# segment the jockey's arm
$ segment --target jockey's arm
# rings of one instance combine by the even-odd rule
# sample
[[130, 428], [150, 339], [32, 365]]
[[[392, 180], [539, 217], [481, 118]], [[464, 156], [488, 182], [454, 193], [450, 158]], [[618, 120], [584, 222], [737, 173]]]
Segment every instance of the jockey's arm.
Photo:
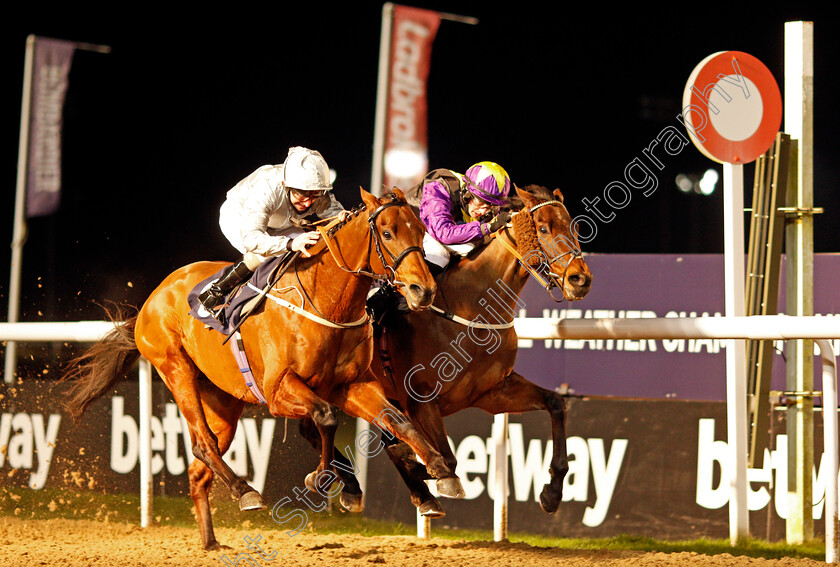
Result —
[[444, 186], [439, 182], [435, 181], [427, 185], [424, 189], [420, 207], [420, 217], [430, 235], [437, 241], [447, 245], [466, 243], [482, 238], [486, 234], [486, 230], [482, 230], [482, 223], [476, 221], [464, 223], [458, 223], [453, 217], [451, 200]]

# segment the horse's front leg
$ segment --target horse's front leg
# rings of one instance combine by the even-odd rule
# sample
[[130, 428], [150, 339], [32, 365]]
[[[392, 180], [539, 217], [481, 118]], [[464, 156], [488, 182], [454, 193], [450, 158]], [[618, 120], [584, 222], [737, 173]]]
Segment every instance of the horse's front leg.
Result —
[[[410, 397], [405, 402], [407, 416], [420, 433], [443, 458], [446, 465], [450, 470], [455, 471], [457, 467], [457, 461], [448, 440], [442, 415], [436, 401], [420, 401]], [[421, 490], [412, 490], [412, 486], [417, 486], [415, 481], [423, 477], [422, 465], [419, 467], [409, 461], [398, 447], [390, 447], [389, 451], [395, 464], [394, 456], [400, 457], [407, 468], [406, 472], [410, 475], [414, 482], [407, 484], [412, 492], [412, 502], [423, 512], [430, 516], [445, 515], [439, 503]], [[460, 493], [456, 498], [462, 498], [464, 494], [459, 482]], [[414, 501], [420, 498], [420, 504]], [[448, 495], [441, 492], [444, 497]], [[404, 479], [408, 478], [403, 474]]]
[[566, 441], [565, 425], [566, 411], [564, 398], [555, 392], [537, 386], [515, 372], [511, 372], [501, 383], [476, 401], [475, 406], [492, 414], [505, 413], [517, 413], [542, 409], [549, 412], [552, 428], [553, 453], [549, 472], [551, 479], [545, 486], [540, 496], [540, 505], [546, 513], [555, 513], [562, 499], [563, 481], [569, 469]]
[[414, 453], [407, 444], [397, 439], [383, 436], [385, 442], [388, 455], [404, 482], [409, 491], [412, 504], [416, 507], [421, 516], [433, 518], [439, 518], [445, 516], [445, 512], [439, 501], [434, 497], [425, 481], [432, 478], [428, 473], [424, 465], [416, 460]]
[[359, 381], [348, 383], [333, 402], [349, 415], [362, 418], [393, 436], [403, 441], [423, 460], [430, 475], [437, 479], [436, 488], [441, 495], [453, 498], [463, 498], [464, 491], [460, 481], [455, 475], [454, 469], [441, 454], [418, 430], [409, 419], [388, 401], [381, 386], [369, 371]]
[[[332, 496], [326, 492], [337, 476], [333, 465], [334, 453], [334, 441], [338, 423], [336, 409], [313, 392], [294, 371], [288, 368], [278, 382], [278, 386], [268, 400], [268, 407], [272, 415], [300, 419], [309, 418], [317, 430], [320, 437], [321, 458], [317, 469], [305, 477], [305, 483], [308, 488], [326, 497]], [[323, 472], [328, 472], [327, 477], [321, 478]]]
[[[340, 502], [343, 507], [350, 512], [362, 512], [364, 508], [362, 489], [355, 475], [354, 464], [342, 455], [341, 451], [334, 451], [334, 459], [335, 471], [343, 485], [340, 497]], [[299, 420], [299, 429], [302, 436], [318, 451], [322, 452], [322, 442], [321, 437], [312, 419], [307, 417]]]

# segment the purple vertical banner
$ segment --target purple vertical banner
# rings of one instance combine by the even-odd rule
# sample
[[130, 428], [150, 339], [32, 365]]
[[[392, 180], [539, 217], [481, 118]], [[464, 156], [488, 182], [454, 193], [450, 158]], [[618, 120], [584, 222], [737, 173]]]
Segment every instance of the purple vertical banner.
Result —
[[57, 210], [60, 200], [61, 178], [61, 136], [64, 100], [68, 84], [68, 78], [75, 46], [73, 42], [37, 37], [35, 41], [33, 62], [29, 133], [28, 165], [26, 193], [26, 217], [50, 215]]

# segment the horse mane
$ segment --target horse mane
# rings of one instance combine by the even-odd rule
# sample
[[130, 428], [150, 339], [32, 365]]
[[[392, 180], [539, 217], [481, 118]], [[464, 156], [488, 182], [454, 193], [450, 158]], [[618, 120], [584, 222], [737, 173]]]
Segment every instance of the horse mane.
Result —
[[[325, 231], [331, 238], [342, 228], [354, 220], [362, 213], [367, 210], [365, 203], [361, 203], [349, 210], [350, 215], [346, 220], [338, 222]], [[310, 258], [313, 258], [328, 249], [326, 243], [322, 237], [318, 242], [309, 248]], [[389, 198], [388, 202], [401, 201], [393, 192], [383, 194], [381, 198]]]
[[[542, 201], [555, 199], [553, 193], [543, 186], [532, 184], [522, 187], [516, 187], [521, 191], [525, 192]], [[508, 197], [508, 204], [502, 208], [515, 212], [519, 212], [526, 209], [524, 202], [517, 192], [513, 191]], [[472, 260], [484, 250], [490, 242], [490, 238], [485, 238], [483, 242], [478, 245], [466, 255], [466, 258]], [[533, 240], [536, 241], [536, 235], [533, 235]]]
[[[554, 195], [546, 187], [533, 184], [522, 187], [516, 187], [521, 191], [527, 192], [534, 197], [542, 201], [555, 199]], [[525, 206], [523, 201], [515, 191], [508, 196], [509, 205], [505, 208], [515, 212], [521, 211]]]

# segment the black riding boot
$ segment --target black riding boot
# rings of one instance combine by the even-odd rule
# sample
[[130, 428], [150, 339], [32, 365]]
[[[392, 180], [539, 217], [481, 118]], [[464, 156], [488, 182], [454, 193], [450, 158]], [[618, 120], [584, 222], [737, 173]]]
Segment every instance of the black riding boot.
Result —
[[389, 326], [392, 321], [394, 316], [398, 314], [403, 315], [410, 312], [405, 297], [394, 288], [390, 286], [384, 285], [368, 293], [367, 306], [374, 324], [375, 335], [378, 336], [378, 328]]
[[241, 283], [247, 280], [254, 273], [247, 266], [243, 260], [231, 265], [226, 272], [206, 290], [197, 297], [199, 301], [209, 313], [214, 314], [214, 309], [223, 304], [228, 293]]
[[433, 278], [437, 278], [437, 276], [441, 274], [444, 270], [444, 268], [426, 259], [425, 261]]

